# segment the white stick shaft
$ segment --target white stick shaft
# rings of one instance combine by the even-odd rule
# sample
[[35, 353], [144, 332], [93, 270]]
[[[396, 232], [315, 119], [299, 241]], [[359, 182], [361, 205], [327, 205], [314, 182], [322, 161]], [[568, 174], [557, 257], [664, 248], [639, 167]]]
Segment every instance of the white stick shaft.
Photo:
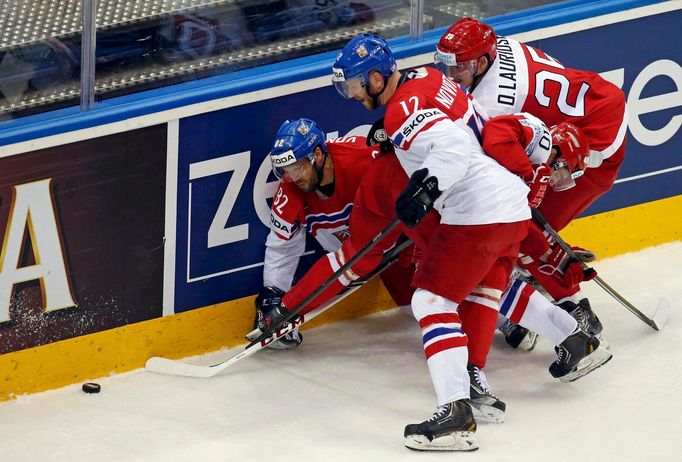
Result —
[[212, 377], [246, 357], [250, 356], [264, 348], [271, 343], [281, 338], [296, 328], [316, 317], [337, 303], [351, 294], [361, 286], [351, 288], [342, 294], [331, 299], [319, 307], [304, 315], [300, 315], [295, 318], [285, 327], [275, 332], [269, 337], [254, 345], [249, 348], [244, 347], [242, 351], [228, 359], [224, 361], [210, 366], [189, 364], [184, 362], [160, 357], [152, 357], [147, 360], [145, 368], [150, 371], [163, 374], [201, 378], [207, 378]]
[[286, 326], [274, 332], [268, 337], [257, 343], [248, 343], [241, 352], [222, 362], [208, 366], [191, 364], [160, 357], [152, 357], [147, 360], [145, 368], [150, 371], [163, 374], [202, 378], [212, 377], [244, 358], [249, 356], [278, 340], [293, 330], [321, 314], [360, 288], [368, 281], [375, 277], [397, 260], [398, 253], [413, 243], [409, 239], [399, 244], [384, 255], [384, 261], [375, 269], [373, 273], [367, 276], [365, 282], [350, 287], [344, 292], [332, 298], [315, 309], [304, 315], [298, 315], [290, 320]]

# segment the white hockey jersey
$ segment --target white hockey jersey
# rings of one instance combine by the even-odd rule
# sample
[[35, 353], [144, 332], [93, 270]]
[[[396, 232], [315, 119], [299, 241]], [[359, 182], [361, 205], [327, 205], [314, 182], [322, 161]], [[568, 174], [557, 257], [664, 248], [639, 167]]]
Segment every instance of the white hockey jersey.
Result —
[[510, 172], [484, 153], [480, 144], [480, 130], [482, 118], [475, 109], [475, 104], [466, 92], [435, 69], [423, 68], [411, 72], [386, 105], [385, 127], [395, 146], [398, 158], [407, 175], [412, 175], [417, 169], [429, 168], [429, 175], [438, 177], [439, 189], [445, 190], [434, 205], [441, 215], [441, 223], [456, 225], [471, 225], [515, 222], [529, 219], [531, 215], [527, 202], [528, 188], [521, 179]]
[[604, 159], [609, 157], [624, 143], [627, 127], [627, 114], [624, 94], [620, 89], [596, 73], [568, 68], [544, 52], [507, 37], [497, 37], [497, 57], [483, 78], [473, 89], [473, 95], [480, 105], [484, 107], [490, 117], [506, 114], [526, 112], [539, 118], [550, 127], [563, 122], [570, 122], [577, 126], [586, 137], [592, 150], [601, 152]]

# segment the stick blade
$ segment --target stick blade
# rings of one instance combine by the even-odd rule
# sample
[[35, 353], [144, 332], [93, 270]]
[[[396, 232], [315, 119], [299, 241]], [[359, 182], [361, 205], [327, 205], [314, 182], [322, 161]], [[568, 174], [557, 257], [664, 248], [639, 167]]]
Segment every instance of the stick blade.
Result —
[[179, 361], [169, 359], [160, 357], [152, 357], [147, 360], [145, 366], [146, 370], [161, 374], [201, 378], [206, 378], [211, 377], [220, 371], [210, 366], [205, 366], [190, 364]]
[[661, 331], [666, 324], [670, 316], [671, 311], [671, 307], [668, 301], [664, 298], [660, 298], [655, 309], [652, 319], [654, 322], [657, 331]]

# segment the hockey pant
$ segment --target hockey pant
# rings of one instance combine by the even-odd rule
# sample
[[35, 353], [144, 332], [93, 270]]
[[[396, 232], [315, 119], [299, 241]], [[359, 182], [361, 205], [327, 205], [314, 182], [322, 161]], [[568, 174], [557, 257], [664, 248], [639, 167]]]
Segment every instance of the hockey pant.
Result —
[[413, 313], [421, 328], [424, 351], [439, 405], [469, 397], [469, 379], [466, 367], [470, 351], [473, 357], [486, 358], [492, 343], [502, 292], [506, 287], [517, 257], [520, 242], [527, 232], [528, 221], [513, 223], [467, 226], [457, 226], [441, 224], [436, 227], [426, 248], [423, 261], [419, 266], [413, 282], [417, 289], [412, 299]]

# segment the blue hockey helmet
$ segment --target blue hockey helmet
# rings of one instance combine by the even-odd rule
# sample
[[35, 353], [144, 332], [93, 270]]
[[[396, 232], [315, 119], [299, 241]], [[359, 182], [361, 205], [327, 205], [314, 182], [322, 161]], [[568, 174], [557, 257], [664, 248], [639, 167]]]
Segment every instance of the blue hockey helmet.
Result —
[[338, 56], [332, 68], [333, 73], [332, 82], [339, 93], [346, 99], [351, 99], [362, 88], [367, 87], [369, 80], [369, 74], [374, 71], [378, 71], [387, 80], [397, 69], [395, 58], [386, 41], [382, 37], [371, 34], [360, 34], [347, 43]]
[[307, 159], [313, 164], [315, 160], [315, 148], [319, 146], [326, 155], [327, 151], [324, 134], [314, 121], [304, 118], [300, 118], [292, 121], [287, 120], [281, 126], [278, 131], [270, 153], [270, 157], [274, 174], [281, 180], [284, 176], [284, 167], [291, 165], [302, 159]]

